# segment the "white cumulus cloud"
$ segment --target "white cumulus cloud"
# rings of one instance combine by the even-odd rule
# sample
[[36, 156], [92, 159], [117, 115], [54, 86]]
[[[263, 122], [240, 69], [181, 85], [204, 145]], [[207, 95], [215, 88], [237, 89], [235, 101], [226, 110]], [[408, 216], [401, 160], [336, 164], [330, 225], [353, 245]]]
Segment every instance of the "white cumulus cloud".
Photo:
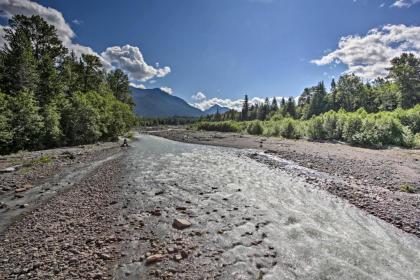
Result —
[[122, 69], [128, 74], [130, 79], [141, 81], [146, 81], [156, 77], [160, 78], [165, 76], [170, 73], [171, 70], [170, 67], [166, 66], [162, 68], [156, 68], [146, 63], [142, 54], [139, 48], [135, 46], [127, 45], [121, 47], [117, 46], [107, 48], [101, 55], [107, 62], [114, 66]]
[[192, 99], [199, 101], [206, 99], [206, 95], [205, 94], [201, 92], [197, 92], [196, 94], [192, 95]]
[[[138, 47], [128, 45], [122, 46], [116, 46], [107, 48], [101, 55], [95, 52], [92, 48], [78, 44], [72, 41], [77, 36], [64, 18], [63, 14], [59, 11], [53, 8], [43, 6], [35, 2], [27, 0], [0, 0], [0, 17], [10, 19], [15, 15], [22, 14], [26, 16], [37, 15], [41, 16], [45, 20], [56, 28], [58, 37], [62, 40], [64, 46], [70, 50], [74, 51], [77, 56], [84, 54], [90, 54], [98, 56], [107, 70], [117, 67], [121, 68], [129, 77], [133, 81], [146, 81], [155, 77], [160, 78], [165, 76], [171, 71], [168, 66], [160, 68], [151, 66], [146, 63], [140, 50]], [[0, 48], [5, 43], [3, 38], [5, 26], [0, 26]], [[76, 24], [81, 23], [81, 20], [72, 20]]]
[[371, 29], [365, 36], [353, 35], [342, 37], [339, 42], [337, 49], [325, 55], [319, 59], [312, 60], [311, 62], [317, 65], [326, 65], [334, 63], [342, 63], [348, 66], [347, 73], [354, 73], [366, 79], [372, 79], [385, 76], [387, 72], [386, 68], [390, 67], [390, 60], [404, 52], [411, 52], [420, 56], [420, 26], [406, 26], [402, 24], [400, 25], [386, 25], [380, 28]]
[[164, 86], [165, 87], [160, 87], [160, 91], [161, 90], [169, 94], [173, 94], [174, 90], [172, 88]]
[[420, 0], [397, 0], [390, 6], [393, 7], [402, 8], [406, 7], [406, 8], [410, 7], [415, 4], [418, 3], [420, 3]]

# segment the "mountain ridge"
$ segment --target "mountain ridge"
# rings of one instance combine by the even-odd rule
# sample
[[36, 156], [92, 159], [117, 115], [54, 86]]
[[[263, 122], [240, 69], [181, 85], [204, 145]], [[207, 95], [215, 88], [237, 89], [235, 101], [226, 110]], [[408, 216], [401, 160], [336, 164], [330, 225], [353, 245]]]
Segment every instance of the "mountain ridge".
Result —
[[152, 118], [161, 117], [171, 117], [175, 116], [182, 117], [197, 117], [215, 114], [219, 111], [219, 113], [223, 113], [229, 110], [229, 108], [220, 106], [221, 105], [216, 104], [209, 108], [203, 111], [187, 103], [184, 99], [167, 93], [158, 88], [150, 89], [142, 89], [130, 87], [135, 105], [135, 109], [134, 110], [136, 114], [141, 117], [148, 117]]

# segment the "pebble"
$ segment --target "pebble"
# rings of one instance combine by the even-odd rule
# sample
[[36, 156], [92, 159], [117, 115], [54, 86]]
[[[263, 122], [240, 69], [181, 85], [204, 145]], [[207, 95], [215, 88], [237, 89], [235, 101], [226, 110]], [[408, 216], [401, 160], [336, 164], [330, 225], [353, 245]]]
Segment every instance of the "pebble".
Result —
[[179, 230], [180, 230], [190, 227], [192, 225], [188, 220], [184, 219], [174, 219], [173, 224], [172, 224], [174, 228], [175, 228]]
[[162, 261], [165, 257], [164, 255], [160, 254], [156, 254], [154, 255], [150, 255], [150, 256], [146, 258], [146, 265], [148, 265], [158, 262]]

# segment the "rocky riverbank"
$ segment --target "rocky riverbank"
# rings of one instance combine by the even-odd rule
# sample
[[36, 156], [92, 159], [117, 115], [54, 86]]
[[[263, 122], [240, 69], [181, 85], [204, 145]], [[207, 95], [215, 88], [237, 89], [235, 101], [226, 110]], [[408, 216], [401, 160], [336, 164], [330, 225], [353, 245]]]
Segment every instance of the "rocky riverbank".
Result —
[[14, 223], [0, 236], [0, 265], [2, 269], [0, 273], [0, 279], [109, 279], [107, 264], [113, 260], [117, 254], [117, 245], [121, 238], [115, 234], [113, 226], [119, 212], [117, 203], [118, 195], [115, 186], [120, 179], [122, 172], [119, 158], [106, 161], [97, 168], [88, 173], [82, 180], [69, 189], [49, 199], [48, 203], [42, 204], [30, 213]]
[[[261, 150], [267, 155], [277, 157], [294, 162], [303, 167], [331, 175], [328, 179], [311, 174], [301, 173], [307, 180], [325, 190], [347, 200], [354, 205], [386, 221], [407, 232], [420, 236], [420, 150], [411, 150], [396, 148], [381, 150], [376, 150], [360, 148], [338, 143], [322, 143], [316, 142], [285, 140], [232, 133], [209, 132], [180, 129], [171, 129], [149, 132], [151, 134], [182, 142]], [[284, 168], [281, 164], [266, 157], [255, 155], [255, 159], [266, 163], [275, 168]]]

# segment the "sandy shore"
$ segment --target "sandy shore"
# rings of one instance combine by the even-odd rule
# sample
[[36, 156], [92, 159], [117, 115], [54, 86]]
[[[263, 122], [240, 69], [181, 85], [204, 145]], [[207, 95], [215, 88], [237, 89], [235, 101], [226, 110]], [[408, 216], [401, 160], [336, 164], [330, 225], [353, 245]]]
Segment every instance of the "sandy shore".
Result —
[[[149, 131], [148, 133], [174, 140], [191, 143], [222, 146], [246, 149], [262, 150], [268, 155], [273, 155], [283, 159], [292, 161], [304, 167], [331, 175], [330, 179], [304, 174], [299, 175], [307, 177], [307, 180], [336, 195], [407, 232], [420, 236], [420, 150], [411, 150], [396, 148], [381, 150], [377, 150], [354, 147], [345, 144], [310, 142], [302, 140], [285, 140], [232, 133], [193, 131], [182, 129], [167, 129], [169, 130]], [[283, 168], [278, 163], [256, 154], [254, 158], [276, 168]], [[400, 190], [405, 185], [410, 185], [416, 193], [410, 193]]]

